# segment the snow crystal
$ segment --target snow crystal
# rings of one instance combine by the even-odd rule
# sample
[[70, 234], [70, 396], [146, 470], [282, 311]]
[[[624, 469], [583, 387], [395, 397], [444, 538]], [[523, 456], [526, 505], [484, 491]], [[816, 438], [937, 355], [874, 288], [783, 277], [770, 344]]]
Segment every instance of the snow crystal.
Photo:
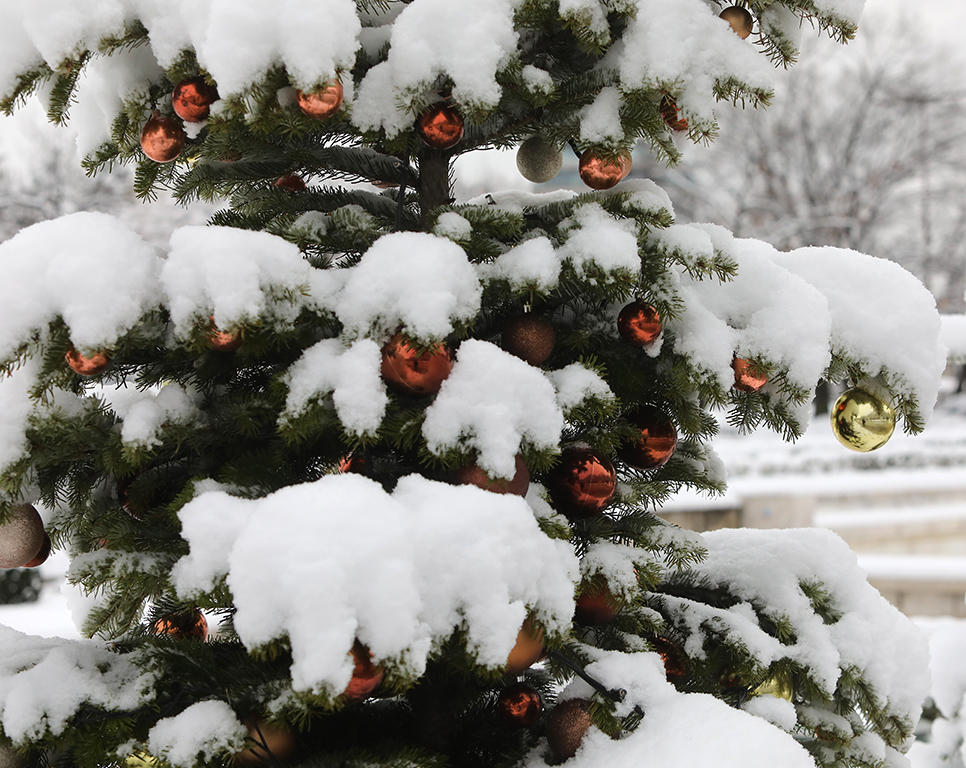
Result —
[[290, 639], [293, 653], [292, 677], [297, 690], [343, 691], [352, 674], [350, 651], [356, 638], [368, 647], [376, 660], [394, 662], [404, 674], [421, 674], [431, 649], [463, 624], [470, 648], [481, 663], [495, 668], [504, 663], [529, 609], [557, 633], [571, 626], [577, 565], [570, 543], [547, 538], [539, 529], [530, 506], [518, 496], [493, 494], [471, 486], [450, 486], [415, 475], [402, 478], [390, 496], [375, 482], [357, 474], [329, 475], [311, 483], [287, 487], [259, 500], [233, 498], [219, 492], [201, 494], [179, 512], [190, 553], [176, 564], [172, 580], [182, 596], [209, 589], [216, 578], [226, 577], [237, 607], [235, 626], [245, 645], [252, 649], [284, 635]]
[[335, 310], [349, 337], [371, 334], [377, 337], [386, 337], [402, 325], [410, 336], [427, 340], [441, 339], [453, 331], [453, 322], [473, 320], [479, 310], [482, 291], [475, 271], [462, 248], [449, 240], [422, 233], [405, 233], [386, 234], [374, 243], [353, 268], [349, 269], [344, 288], [335, 301]]
[[515, 471], [515, 458], [523, 441], [539, 449], [553, 449], [557, 447], [564, 424], [562, 412], [557, 405], [553, 387], [541, 371], [489, 342], [472, 339], [463, 342], [458, 351], [455, 364], [434, 402], [427, 408], [422, 431], [430, 451], [437, 454], [452, 448], [475, 449], [478, 453], [477, 464], [493, 477], [511, 478]]
[[576, 210], [572, 221], [578, 226], [571, 230], [565, 243], [557, 252], [562, 261], [569, 261], [579, 276], [583, 276], [591, 264], [606, 272], [638, 274], [641, 266], [635, 223], [629, 220], [615, 220], [598, 203], [590, 203], [582, 206]]
[[559, 370], [551, 371], [546, 374], [550, 380], [556, 392], [558, 405], [566, 412], [581, 405], [592, 398], [601, 401], [614, 401], [616, 397], [604, 379], [596, 372], [578, 363], [573, 363]]
[[70, 329], [71, 340], [81, 352], [90, 353], [108, 348], [148, 310], [160, 302], [157, 280], [158, 260], [154, 252], [135, 232], [115, 218], [102, 213], [80, 212], [30, 226], [0, 245], [0, 359], [8, 358], [36, 331], [46, 332], [47, 325], [58, 316], [62, 317]]
[[525, 241], [503, 253], [492, 262], [479, 266], [480, 273], [483, 278], [507, 280], [512, 291], [521, 292], [531, 290], [546, 293], [554, 289], [558, 282], [561, 264], [550, 240], [546, 237], [536, 237]]
[[361, 436], [375, 434], [383, 419], [389, 400], [380, 372], [382, 358], [379, 346], [371, 340], [360, 339], [347, 349], [339, 340], [323, 340], [306, 350], [290, 369], [285, 378], [289, 391], [284, 412], [280, 420], [301, 414], [310, 402], [325, 394], [332, 393], [336, 411], [347, 432]]
[[176, 716], [160, 719], [151, 729], [148, 736], [148, 748], [150, 753], [163, 759], [172, 766], [190, 768], [200, 760], [208, 762], [220, 752], [228, 751], [235, 753], [244, 749], [247, 730], [238, 719], [235, 713], [226, 702], [212, 700], [194, 703]]
[[86, 703], [113, 711], [133, 710], [149, 702], [154, 679], [153, 673], [146, 672], [124, 657], [108, 650], [104, 644], [98, 642], [33, 637], [0, 625], [0, 645], [5, 650], [0, 658], [0, 717], [4, 734], [16, 743], [39, 738], [48, 732], [58, 736], [70, 725], [79, 708]]

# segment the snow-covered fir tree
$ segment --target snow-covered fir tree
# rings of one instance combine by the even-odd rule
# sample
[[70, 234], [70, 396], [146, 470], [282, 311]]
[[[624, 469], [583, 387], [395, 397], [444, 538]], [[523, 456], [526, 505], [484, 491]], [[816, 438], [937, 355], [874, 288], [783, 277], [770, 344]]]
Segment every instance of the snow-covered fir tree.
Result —
[[[817, 381], [847, 381], [835, 424], [842, 442], [865, 451], [886, 441], [897, 418], [913, 433], [929, 418], [944, 360], [935, 305], [925, 288], [897, 265], [841, 248], [806, 248], [785, 254], [712, 225], [677, 225], [664, 191], [630, 172], [628, 152], [639, 141], [670, 163], [684, 145], [714, 136], [717, 99], [763, 107], [804, 29], [846, 40], [856, 31], [862, 0], [753, 0], [729, 7], [709, 0], [206, 0], [0, 2], [0, 90], [6, 110], [38, 97], [55, 120], [74, 124], [91, 173], [131, 162], [142, 198], [167, 187], [182, 201], [225, 201], [209, 226], [178, 228], [160, 252], [111, 215], [82, 212], [32, 226], [0, 246], [0, 489], [3, 503], [0, 553], [7, 568], [40, 562], [49, 546], [71, 555], [69, 578], [90, 596], [78, 615], [89, 641], [41, 639], [0, 627], [0, 717], [5, 761], [48, 766], [229, 765], [483, 767], [530, 765], [901, 766], [927, 686], [924, 639], [867, 584], [847, 546], [827, 531], [722, 531], [702, 536], [665, 524], [660, 506], [682, 486], [719, 493], [726, 475], [710, 444], [721, 422], [799, 435]], [[534, 181], [553, 177], [562, 152], [578, 152], [587, 189], [547, 194], [493, 193], [465, 202], [451, 198], [452, 162], [462, 153], [519, 145], [521, 171]]]

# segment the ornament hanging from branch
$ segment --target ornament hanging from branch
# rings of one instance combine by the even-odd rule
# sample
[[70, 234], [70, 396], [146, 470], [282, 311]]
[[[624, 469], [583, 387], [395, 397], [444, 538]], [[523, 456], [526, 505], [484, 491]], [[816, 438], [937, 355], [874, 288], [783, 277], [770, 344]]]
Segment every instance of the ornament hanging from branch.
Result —
[[456, 108], [444, 103], [438, 103], [420, 116], [417, 122], [417, 130], [424, 143], [430, 147], [441, 150], [449, 149], [455, 146], [462, 138], [464, 131], [464, 121]]
[[145, 124], [140, 135], [140, 143], [142, 150], [147, 157], [155, 162], [166, 163], [175, 160], [183, 151], [186, 141], [186, 135], [181, 125], [175, 120], [162, 116], [159, 110], [155, 109], [152, 115]]
[[883, 446], [891, 437], [895, 429], [896, 413], [888, 404], [875, 395], [860, 387], [854, 387], [842, 393], [832, 408], [831, 415], [832, 432], [840, 443], [851, 450], [858, 452], [870, 452]]
[[549, 358], [553, 351], [556, 337], [554, 327], [550, 321], [539, 315], [528, 313], [507, 319], [501, 333], [501, 346], [508, 352], [534, 366], [539, 366]]
[[677, 433], [673, 424], [665, 414], [655, 406], [643, 406], [625, 417], [640, 431], [640, 438], [622, 445], [618, 450], [618, 456], [632, 467], [643, 470], [659, 468], [669, 460], [675, 451], [677, 442]]
[[30, 504], [23, 503], [13, 505], [6, 516], [6, 521], [0, 524], [0, 569], [20, 568], [38, 556], [44, 544], [45, 536], [44, 524], [35, 507]]
[[734, 388], [740, 391], [747, 392], [756, 392], [762, 389], [768, 381], [767, 376], [760, 375], [754, 372], [752, 365], [749, 361], [741, 358], [735, 357], [733, 361], [732, 366], [734, 373]]
[[73, 347], [64, 355], [68, 365], [76, 374], [87, 377], [94, 376], [104, 371], [109, 366], [110, 360], [110, 354], [107, 350], [96, 352], [88, 357], [81, 354], [76, 348]]
[[560, 460], [547, 479], [547, 487], [552, 501], [556, 509], [569, 517], [582, 518], [601, 514], [616, 493], [616, 471], [609, 459], [588, 448], [580, 447], [568, 447], [563, 450]]
[[543, 708], [543, 703], [540, 694], [530, 686], [521, 682], [509, 686], [501, 691], [496, 702], [497, 711], [503, 720], [514, 727], [529, 727], [535, 723]]
[[306, 116], [315, 119], [325, 119], [337, 113], [343, 104], [344, 93], [342, 84], [337, 80], [316, 91], [308, 92], [298, 91], [297, 102], [300, 109]]
[[540, 136], [532, 136], [522, 143], [517, 151], [516, 162], [518, 169], [525, 179], [534, 183], [545, 183], [555, 178], [562, 168], [563, 157], [559, 148]]
[[528, 469], [522, 455], [518, 453], [515, 459], [515, 471], [512, 478], [493, 478], [476, 464], [471, 464], [456, 470], [454, 474], [454, 482], [459, 485], [472, 485], [497, 494], [507, 494], [525, 496], [529, 487], [530, 477]]
[[409, 345], [403, 338], [402, 334], [397, 332], [383, 348], [382, 355], [381, 373], [386, 384], [396, 391], [410, 396], [424, 396], [436, 394], [453, 368], [453, 356], [448, 346], [439, 342], [431, 348], [421, 352]]
[[625, 306], [619, 314], [617, 323], [620, 336], [630, 344], [640, 347], [646, 347], [654, 343], [660, 335], [662, 329], [659, 311], [651, 305], [636, 301]]
[[683, 132], [688, 130], [689, 126], [688, 120], [680, 115], [680, 111], [675, 102], [668, 94], [662, 96], [660, 104], [660, 114], [666, 125], [672, 130], [676, 132]]
[[753, 31], [754, 20], [751, 14], [746, 8], [739, 6], [732, 6], [723, 10], [719, 15], [719, 17], [729, 22], [735, 33], [742, 39], [747, 39]]
[[175, 112], [182, 120], [192, 123], [201, 123], [208, 119], [211, 105], [219, 99], [217, 89], [207, 83], [203, 77], [197, 77], [179, 82], [175, 87], [172, 93], [172, 106]]
[[580, 178], [588, 187], [600, 191], [612, 188], [624, 178], [625, 163], [619, 159], [605, 159], [601, 158], [591, 150], [587, 150], [580, 155], [578, 170]]

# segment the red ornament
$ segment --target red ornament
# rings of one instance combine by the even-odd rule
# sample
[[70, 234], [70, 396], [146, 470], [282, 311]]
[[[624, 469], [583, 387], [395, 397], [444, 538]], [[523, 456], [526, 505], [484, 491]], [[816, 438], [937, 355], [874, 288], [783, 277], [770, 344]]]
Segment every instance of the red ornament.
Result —
[[445, 150], [453, 147], [461, 140], [464, 130], [464, 121], [455, 108], [446, 104], [440, 103], [432, 107], [418, 119], [417, 128], [422, 139], [428, 146], [436, 149]]
[[732, 364], [734, 372], [734, 388], [744, 392], [756, 392], [763, 388], [768, 381], [767, 376], [756, 375], [752, 370], [751, 364], [746, 360], [741, 358], [735, 357]]
[[588, 448], [570, 447], [563, 450], [560, 462], [551, 472], [548, 478], [547, 487], [555, 507], [568, 516], [580, 518], [601, 514], [616, 492], [616, 472], [611, 461]]
[[172, 93], [172, 106], [176, 114], [186, 122], [197, 123], [203, 122], [208, 118], [211, 104], [219, 99], [217, 89], [206, 82], [204, 77], [195, 77], [181, 82], [176, 85]]
[[93, 376], [102, 372], [108, 367], [110, 360], [110, 353], [106, 351], [97, 352], [89, 357], [84, 356], [73, 347], [65, 355], [67, 363], [72, 370], [82, 376]]
[[436, 394], [452, 369], [453, 359], [451, 351], [445, 344], [439, 343], [432, 348], [421, 353], [408, 344], [399, 332], [383, 347], [382, 354], [381, 374], [388, 386], [403, 394], [415, 396], [424, 396]]
[[597, 575], [581, 584], [579, 597], [576, 602], [575, 620], [579, 623], [585, 625], [596, 626], [609, 623], [617, 616], [620, 606], [610, 590], [606, 578]]
[[165, 635], [177, 639], [195, 638], [203, 642], [208, 638], [208, 623], [204, 615], [199, 609], [196, 608], [189, 612], [173, 614], [154, 620], [151, 629], [155, 635]]
[[353, 658], [354, 666], [352, 677], [343, 694], [346, 698], [353, 700], [361, 700], [369, 696], [382, 682], [384, 675], [383, 669], [372, 662], [372, 653], [363, 645], [356, 641], [350, 653]]
[[228, 332], [219, 330], [212, 315], [210, 318], [210, 329], [207, 335], [207, 339], [212, 348], [218, 351], [225, 352], [229, 352], [237, 350], [242, 345], [242, 339], [240, 331]]
[[35, 557], [31, 560], [23, 565], [24, 568], [33, 568], [42, 565], [48, 558], [51, 552], [52, 544], [48, 534], [45, 531], [43, 544]]
[[645, 347], [653, 343], [661, 333], [662, 328], [659, 314], [657, 308], [642, 302], [636, 301], [625, 306], [619, 314], [617, 323], [620, 336], [630, 344], [640, 347]]
[[552, 751], [558, 760], [567, 760], [575, 755], [592, 723], [589, 713], [590, 701], [585, 699], [575, 698], [560, 703], [548, 713], [546, 732], [548, 743]]
[[469, 465], [456, 470], [454, 477], [455, 483], [459, 485], [472, 485], [494, 493], [525, 496], [529, 487], [529, 471], [521, 454], [516, 454], [515, 473], [511, 479], [501, 478], [493, 479], [476, 464]]
[[292, 174], [281, 177], [275, 182], [275, 187], [292, 192], [299, 192], [303, 191], [307, 188], [303, 179], [297, 175]]
[[642, 470], [657, 468], [665, 464], [674, 453], [677, 442], [677, 435], [675, 427], [667, 416], [655, 406], [644, 406], [627, 416], [628, 420], [640, 430], [640, 438], [630, 443], [626, 443], [618, 450], [618, 454], [627, 464]]
[[252, 764], [268, 763], [274, 765], [290, 758], [295, 754], [297, 744], [294, 733], [287, 727], [280, 725], [266, 723], [261, 717], [251, 717], [242, 719], [248, 729], [247, 748], [235, 754], [233, 758], [234, 761]]
[[367, 462], [363, 454], [351, 453], [339, 459], [338, 469], [340, 473], [355, 473], [364, 474], [366, 470]]
[[155, 162], [164, 163], [175, 160], [183, 151], [186, 141], [186, 135], [181, 125], [176, 121], [161, 115], [158, 110], [154, 110], [152, 117], [148, 119], [141, 132], [140, 141], [142, 150], [147, 157]]
[[621, 160], [608, 160], [599, 158], [593, 151], [587, 150], [580, 155], [578, 171], [581, 180], [589, 187], [596, 190], [604, 190], [612, 188], [624, 178], [625, 163]]
[[520, 674], [538, 661], [543, 654], [544, 648], [544, 639], [543, 630], [536, 625], [532, 619], [528, 617], [524, 622], [518, 634], [514, 647], [509, 653], [505, 667], [507, 673], [515, 675]]
[[298, 106], [305, 115], [314, 119], [323, 119], [334, 115], [342, 106], [344, 93], [342, 84], [338, 81], [334, 81], [317, 91], [309, 92], [298, 91]]
[[503, 349], [522, 359], [531, 365], [538, 366], [547, 360], [553, 352], [555, 341], [555, 331], [551, 322], [542, 316], [528, 313], [508, 319], [504, 324], [501, 335], [501, 344]]
[[676, 132], [682, 132], [688, 130], [689, 124], [688, 120], [680, 116], [679, 110], [675, 102], [670, 96], [665, 94], [661, 99], [660, 106], [660, 110], [661, 116], [667, 126]]
[[543, 707], [542, 698], [536, 690], [524, 683], [515, 683], [502, 690], [497, 699], [497, 711], [504, 720], [511, 725], [519, 727], [529, 727], [538, 719]]
[[673, 683], [683, 678], [686, 674], [685, 657], [679, 645], [676, 643], [664, 637], [657, 637], [650, 641], [661, 657], [665, 667], [667, 681]]

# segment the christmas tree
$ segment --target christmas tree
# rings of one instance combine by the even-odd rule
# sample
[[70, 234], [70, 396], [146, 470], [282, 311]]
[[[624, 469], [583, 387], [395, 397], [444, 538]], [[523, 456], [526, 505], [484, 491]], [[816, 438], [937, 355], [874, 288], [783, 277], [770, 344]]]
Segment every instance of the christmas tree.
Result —
[[[804, 26], [845, 41], [855, 33], [861, 0], [753, 0], [726, 9], [712, 0], [305, 0], [191, 3], [52, 1], [2, 4], [0, 90], [5, 110], [39, 97], [53, 120], [74, 124], [91, 174], [131, 162], [141, 198], [169, 189], [181, 202], [223, 201], [210, 226], [178, 228], [160, 253], [114, 216], [85, 212], [34, 225], [0, 246], [0, 451], [4, 566], [36, 564], [49, 544], [71, 556], [69, 579], [89, 597], [75, 612], [90, 640], [39, 639], [0, 627], [0, 715], [5, 761], [54, 766], [172, 765], [477, 766], [638, 764], [900, 766], [926, 691], [924, 643], [911, 623], [872, 590], [844, 542], [823, 531], [724, 531], [702, 536], [664, 523], [660, 507], [682, 487], [721, 492], [726, 473], [710, 444], [720, 424], [777, 430], [791, 440], [803, 431], [817, 381], [847, 382], [831, 425], [847, 448], [870, 451], [886, 442], [898, 419], [910, 433], [921, 430], [935, 400], [944, 359], [933, 298], [896, 264], [840, 248], [807, 248], [785, 254], [712, 225], [675, 225], [670, 200], [654, 183], [630, 176], [630, 150], [640, 141], [671, 164], [685, 144], [714, 137], [717, 99], [763, 107]], [[520, 172], [537, 183], [554, 177], [562, 152], [578, 152], [585, 190], [453, 199], [454, 161], [465, 152], [518, 146]]]

